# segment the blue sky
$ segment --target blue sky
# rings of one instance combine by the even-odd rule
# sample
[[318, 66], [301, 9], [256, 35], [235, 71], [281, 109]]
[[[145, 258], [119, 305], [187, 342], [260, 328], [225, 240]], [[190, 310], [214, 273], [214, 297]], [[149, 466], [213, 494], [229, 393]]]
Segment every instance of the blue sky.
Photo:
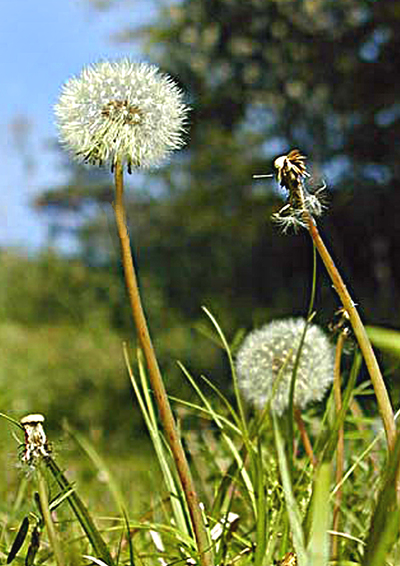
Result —
[[[2, 70], [2, 86], [0, 90], [0, 145], [1, 157], [0, 180], [0, 247], [15, 246], [35, 250], [46, 243], [47, 228], [45, 219], [30, 208], [29, 203], [36, 194], [62, 180], [62, 172], [48, 144], [57, 134], [53, 117], [53, 106], [56, 101], [62, 84], [72, 75], [79, 73], [83, 66], [104, 57], [114, 57], [128, 55], [138, 59], [143, 58], [138, 45], [117, 45], [111, 41], [112, 34], [127, 27], [141, 24], [148, 20], [154, 12], [154, 6], [151, 0], [122, 0], [110, 11], [94, 11], [86, 0], [8, 0], [2, 4], [2, 17], [0, 21], [0, 66]], [[26, 144], [21, 157], [16, 134], [16, 125], [26, 123], [25, 118], [29, 125], [25, 135]]]

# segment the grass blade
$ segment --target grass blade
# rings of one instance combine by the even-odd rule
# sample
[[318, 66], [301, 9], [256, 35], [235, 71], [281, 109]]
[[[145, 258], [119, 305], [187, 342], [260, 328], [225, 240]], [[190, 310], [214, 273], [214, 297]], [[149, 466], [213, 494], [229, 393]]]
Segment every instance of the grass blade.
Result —
[[366, 326], [367, 333], [372, 343], [378, 348], [387, 351], [393, 355], [400, 356], [400, 332], [397, 330], [389, 329], [376, 326]]
[[65, 423], [64, 427], [67, 432], [86, 454], [102, 476], [107, 478], [107, 485], [114, 500], [119, 509], [122, 511], [126, 508], [121, 492], [111, 472], [103, 459], [90, 442], [85, 437], [75, 430], [69, 425]]
[[179, 496], [179, 491], [174, 476], [168, 461], [167, 449], [161, 435], [158, 426], [155, 412], [148, 389], [149, 389], [144, 368], [140, 354], [138, 356], [138, 362], [142, 392], [133, 373], [128, 354], [127, 347], [124, 343], [123, 351], [128, 374], [135, 394], [137, 399], [144, 419], [162, 472], [165, 484], [170, 494], [170, 500], [176, 524], [182, 535], [189, 537], [190, 535], [186, 518], [186, 508], [183, 502]]
[[109, 566], [114, 566], [114, 562], [106, 544], [94, 523], [88, 510], [56, 463], [51, 457], [47, 457], [45, 460], [46, 465], [60, 487], [64, 491], [68, 491], [72, 490], [67, 499], [82, 528], [86, 534], [92, 546], [99, 558]]
[[129, 561], [130, 566], [135, 566], [134, 558], [134, 554], [132, 541], [132, 537], [130, 531], [129, 519], [125, 511], [124, 512], [124, 516], [126, 527], [127, 538], [129, 549], [129, 555], [130, 563]]
[[[179, 366], [197, 394], [200, 398], [212, 419], [221, 432], [223, 440], [227, 445], [233, 457], [236, 462], [246, 488], [254, 510], [256, 515], [257, 506], [255, 499], [253, 486], [244, 464], [240, 451], [236, 447], [232, 439], [226, 432], [226, 426], [224, 426], [223, 419], [221, 419], [219, 414], [213, 409], [211, 404], [196, 383], [190, 374], [182, 364], [179, 364]], [[250, 448], [248, 436], [242, 435], [243, 441]]]
[[400, 509], [396, 487], [398, 481], [400, 457], [400, 434], [398, 437], [395, 446], [388, 463], [388, 471], [373, 514], [371, 518], [369, 531], [366, 543], [362, 566], [382, 566], [385, 562], [388, 553], [394, 543], [397, 539], [399, 531]]
[[202, 309], [209, 318], [217, 332], [220, 339], [227, 354], [231, 371], [235, 395], [243, 431], [244, 438], [247, 439], [248, 435], [247, 426], [244, 412], [243, 405], [239, 389], [235, 366], [230, 348], [228, 343], [221, 329], [216, 320], [209, 310], [203, 305]]
[[21, 548], [24, 542], [28, 532], [29, 526], [29, 520], [27, 516], [23, 520], [15, 538], [11, 548], [7, 557], [7, 565], [14, 559]]
[[305, 545], [305, 541], [300, 512], [296, 501], [294, 497], [288, 464], [284, 447], [284, 443], [278, 422], [277, 417], [272, 413], [274, 428], [275, 440], [280, 471], [287, 512], [292, 533], [294, 547], [296, 552], [299, 566], [308, 566], [307, 559], [307, 555]]
[[311, 511], [311, 531], [309, 541], [307, 546], [308, 560], [308, 566], [327, 566], [329, 559], [329, 537], [328, 532], [330, 516], [330, 483], [331, 467], [328, 462], [323, 462], [319, 468], [314, 483], [314, 487]]

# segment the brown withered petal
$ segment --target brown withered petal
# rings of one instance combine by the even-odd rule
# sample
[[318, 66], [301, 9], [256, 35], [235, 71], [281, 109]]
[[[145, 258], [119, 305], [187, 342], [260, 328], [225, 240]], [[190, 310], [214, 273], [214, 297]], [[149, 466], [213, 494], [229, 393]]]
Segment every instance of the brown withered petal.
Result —
[[305, 162], [306, 156], [303, 156], [298, 149], [293, 149], [286, 155], [287, 159], [295, 170], [297, 174], [302, 175], [300, 176], [305, 177], [309, 175], [306, 168]]

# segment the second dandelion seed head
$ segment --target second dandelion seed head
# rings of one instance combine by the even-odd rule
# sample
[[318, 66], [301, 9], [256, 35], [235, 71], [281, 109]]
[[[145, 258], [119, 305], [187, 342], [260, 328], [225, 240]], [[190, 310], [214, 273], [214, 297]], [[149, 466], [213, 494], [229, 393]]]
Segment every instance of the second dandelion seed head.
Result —
[[[239, 386], [245, 398], [259, 408], [263, 408], [267, 402], [271, 402], [271, 410], [280, 415], [288, 408], [290, 388], [296, 358], [305, 324], [305, 320], [301, 318], [290, 318], [270, 322], [261, 328], [250, 332], [244, 340], [238, 351], [236, 359], [236, 367]], [[294, 403], [298, 408], [303, 409], [312, 401], [321, 401], [333, 381], [334, 359], [334, 350], [324, 332], [315, 324], [309, 324], [300, 354], [296, 377], [294, 397]]]
[[184, 104], [182, 91], [168, 75], [161, 73], [156, 66], [132, 61], [127, 58], [114, 61], [102, 61], [84, 69], [79, 77], [70, 79], [64, 86], [55, 110], [61, 141], [77, 160], [113, 169], [119, 160], [130, 171], [134, 168], [145, 168], [158, 165], [170, 152], [181, 147], [184, 143], [183, 136], [187, 119], [188, 107]]

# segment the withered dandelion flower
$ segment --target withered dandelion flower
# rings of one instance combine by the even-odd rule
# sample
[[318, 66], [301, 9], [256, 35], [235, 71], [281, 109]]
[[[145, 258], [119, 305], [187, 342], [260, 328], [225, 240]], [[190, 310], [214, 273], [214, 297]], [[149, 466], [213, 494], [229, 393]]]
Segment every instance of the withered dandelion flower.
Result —
[[44, 457], [50, 456], [50, 449], [44, 429], [43, 425], [45, 418], [42, 414], [31, 414], [22, 418], [20, 422], [24, 430], [25, 437], [24, 444], [24, 451], [22, 457], [23, 462], [33, 467]]
[[287, 154], [279, 157], [275, 159], [274, 164], [277, 171], [276, 174], [279, 184], [288, 191], [288, 199], [287, 204], [276, 213], [272, 217], [275, 222], [282, 227], [283, 231], [285, 232], [292, 228], [296, 231], [299, 227], [307, 227], [307, 223], [304, 219], [305, 211], [313, 216], [320, 216], [324, 209], [323, 201], [321, 194], [325, 188], [325, 184], [313, 193], [309, 192], [305, 185], [304, 181], [309, 175], [306, 168], [305, 161], [306, 157], [300, 153], [296, 148]]

